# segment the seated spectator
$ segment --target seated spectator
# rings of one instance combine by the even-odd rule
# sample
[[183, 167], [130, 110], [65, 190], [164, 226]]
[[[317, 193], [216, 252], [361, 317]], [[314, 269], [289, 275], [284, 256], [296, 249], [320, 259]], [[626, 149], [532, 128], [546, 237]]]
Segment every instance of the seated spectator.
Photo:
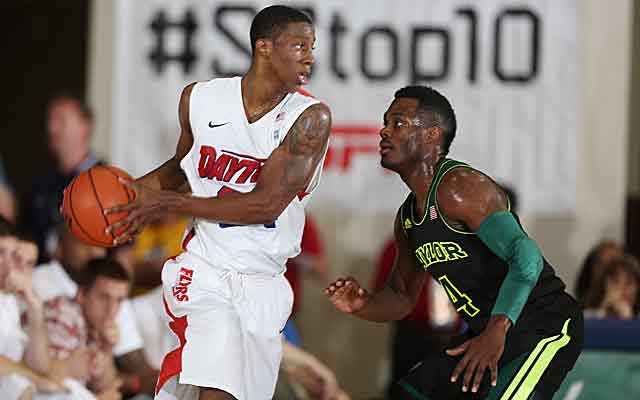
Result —
[[73, 298], [58, 296], [45, 303], [45, 316], [49, 340], [49, 352], [53, 360], [54, 374], [61, 378], [69, 377], [85, 382], [87, 386], [99, 398], [111, 398], [117, 394], [120, 384], [116, 367], [113, 360], [113, 349], [120, 335], [116, 322], [116, 317], [123, 301], [127, 298], [130, 287], [130, 278], [126, 271], [117, 261], [107, 258], [89, 260], [81, 279], [77, 296]]
[[63, 190], [75, 176], [95, 165], [99, 161], [89, 147], [93, 128], [93, 119], [91, 111], [87, 105], [78, 98], [68, 94], [62, 94], [51, 98], [47, 108], [47, 129], [49, 149], [53, 160], [40, 171], [36, 175], [23, 197], [21, 216], [23, 226], [27, 233], [36, 240], [40, 253], [39, 263], [49, 260], [56, 246], [56, 228], [60, 218], [58, 210], [62, 201]]
[[0, 159], [0, 216], [10, 221], [15, 221], [16, 214], [15, 205], [15, 201], [13, 191], [10, 184], [2, 163], [2, 159]]
[[[281, 374], [280, 378], [284, 378], [293, 391], [295, 392], [298, 398], [305, 398], [323, 400], [349, 400], [349, 396], [341, 389], [334, 373], [313, 355], [303, 350], [284, 341], [283, 344], [283, 356], [281, 366]], [[273, 399], [279, 399], [278, 390]]]
[[640, 265], [636, 257], [627, 255], [614, 258], [602, 267], [602, 271], [598, 280], [594, 282], [586, 296], [584, 317], [600, 318], [632, 319], [637, 317], [638, 293], [640, 286]]
[[582, 265], [577, 278], [575, 290], [577, 301], [584, 305], [586, 295], [595, 279], [594, 278], [598, 276], [602, 266], [609, 262], [613, 258], [624, 254], [622, 247], [616, 243], [612, 241], [605, 240], [600, 242], [590, 250]]
[[[50, 360], [46, 349], [48, 345], [45, 328], [41, 301], [33, 292], [31, 282], [31, 272], [37, 257], [37, 247], [32, 243], [18, 240], [7, 220], [0, 218], [0, 399], [30, 399], [36, 390], [41, 393], [51, 393], [62, 392], [66, 390], [64, 386], [46, 376], [50, 368]], [[21, 323], [19, 302], [23, 302], [26, 309], [24, 323]]]
[[[54, 260], [46, 264], [37, 267], [34, 272], [33, 283], [35, 292], [45, 301], [60, 296], [75, 297], [78, 292], [78, 285], [88, 262], [94, 258], [103, 257], [106, 253], [105, 249], [85, 244], [75, 237], [67, 228], [65, 224], [59, 224], [59, 241]], [[116, 322], [119, 332], [126, 332], [126, 334], [120, 335], [113, 351], [118, 369], [122, 373], [131, 378], [130, 382], [125, 380], [123, 390], [127, 393], [135, 393], [140, 392], [153, 394], [158, 371], [152, 369], [145, 359], [142, 340], [136, 324], [130, 300], [124, 300], [116, 317]]]

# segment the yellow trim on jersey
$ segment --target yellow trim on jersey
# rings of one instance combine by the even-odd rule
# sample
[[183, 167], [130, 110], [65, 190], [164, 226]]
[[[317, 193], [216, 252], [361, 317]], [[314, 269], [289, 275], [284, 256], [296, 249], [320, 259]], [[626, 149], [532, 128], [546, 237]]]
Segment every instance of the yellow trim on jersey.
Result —
[[[426, 217], [429, 212], [428, 206], [429, 204], [432, 191], [435, 190], [440, 179], [435, 183], [435, 186], [433, 181], [430, 186], [428, 196], [425, 204], [425, 208], [424, 213], [420, 222], [416, 222], [414, 214], [415, 205], [417, 198], [413, 193], [413, 201], [411, 205], [411, 218], [414, 225], [419, 226], [425, 221]], [[438, 169], [444, 168], [445, 165], [450, 162], [455, 162], [451, 159], [445, 159], [442, 165]]]
[[568, 344], [571, 338], [568, 334], [568, 325], [572, 319], [567, 319], [564, 324], [560, 335], [549, 337], [541, 340], [525, 361], [501, 398], [501, 400], [526, 400], [533, 391], [540, 378], [556, 354], [560, 349]]

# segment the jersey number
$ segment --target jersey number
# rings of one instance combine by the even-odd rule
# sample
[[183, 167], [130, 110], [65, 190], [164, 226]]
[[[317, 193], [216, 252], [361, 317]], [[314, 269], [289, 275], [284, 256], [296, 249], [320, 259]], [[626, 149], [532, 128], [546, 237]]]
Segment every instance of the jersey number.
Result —
[[[220, 197], [224, 196], [225, 194], [232, 193], [241, 193], [237, 191], [226, 186], [223, 186], [219, 191], [217, 196]], [[237, 227], [243, 225], [219, 223], [220, 228]], [[275, 221], [267, 225], [266, 223], [264, 226], [266, 228], [276, 228]]]
[[450, 281], [446, 275], [442, 275], [438, 280], [440, 284], [441, 284], [454, 307], [458, 312], [462, 311], [471, 317], [475, 316], [479, 311], [477, 307], [473, 305], [472, 300], [465, 294], [460, 292], [458, 288]]

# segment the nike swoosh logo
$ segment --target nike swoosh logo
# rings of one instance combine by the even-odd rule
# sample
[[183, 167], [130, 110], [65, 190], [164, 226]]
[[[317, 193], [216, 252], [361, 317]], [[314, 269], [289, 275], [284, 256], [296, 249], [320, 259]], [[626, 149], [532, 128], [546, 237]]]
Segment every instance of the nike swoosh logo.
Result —
[[227, 122], [219, 124], [213, 124], [213, 121], [210, 121], [208, 125], [211, 128], [215, 128], [223, 126], [229, 123], [230, 122]]

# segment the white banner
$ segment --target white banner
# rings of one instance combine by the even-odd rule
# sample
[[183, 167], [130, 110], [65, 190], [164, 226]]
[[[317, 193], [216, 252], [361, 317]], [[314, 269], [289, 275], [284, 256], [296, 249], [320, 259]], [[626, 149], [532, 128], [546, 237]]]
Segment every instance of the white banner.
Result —
[[[316, 24], [316, 67], [310, 84], [306, 89], [332, 107], [334, 130], [323, 182], [312, 203], [314, 207], [340, 207], [359, 213], [394, 213], [408, 191], [397, 176], [380, 168], [377, 147], [382, 116], [398, 88], [414, 83], [432, 85], [448, 97], [456, 110], [459, 128], [449, 156], [466, 161], [517, 190], [523, 212], [548, 215], [570, 213], [575, 209], [576, 185], [576, 133], [581, 131], [583, 87], [582, 25], [582, 3], [578, 0], [487, 0], [481, 1], [403, 0], [326, 0], [287, 3], [309, 11]], [[115, 22], [115, 77], [112, 154], [114, 163], [139, 176], [171, 157], [178, 139], [177, 107], [180, 91], [189, 82], [245, 72], [250, 63], [248, 30], [253, 16], [267, 1], [118, 0]]]

